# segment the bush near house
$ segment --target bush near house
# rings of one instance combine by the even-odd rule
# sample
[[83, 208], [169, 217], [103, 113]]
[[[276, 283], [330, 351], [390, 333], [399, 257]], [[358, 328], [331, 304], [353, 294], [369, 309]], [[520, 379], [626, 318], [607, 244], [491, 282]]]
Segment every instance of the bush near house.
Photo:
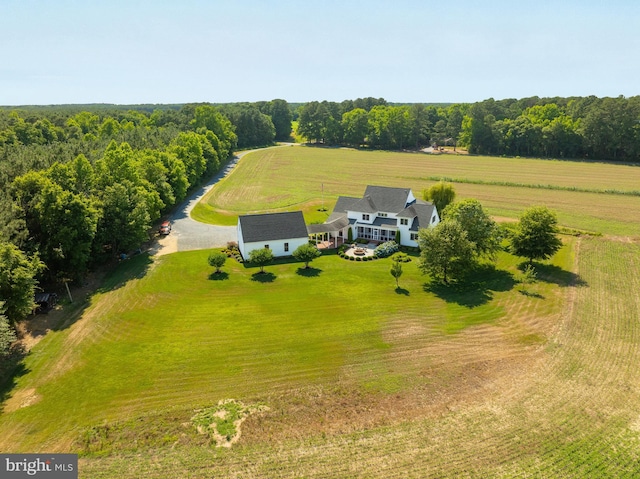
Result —
[[374, 251], [374, 255], [380, 258], [384, 258], [390, 256], [395, 253], [399, 252], [399, 245], [394, 241], [388, 241], [377, 246]]

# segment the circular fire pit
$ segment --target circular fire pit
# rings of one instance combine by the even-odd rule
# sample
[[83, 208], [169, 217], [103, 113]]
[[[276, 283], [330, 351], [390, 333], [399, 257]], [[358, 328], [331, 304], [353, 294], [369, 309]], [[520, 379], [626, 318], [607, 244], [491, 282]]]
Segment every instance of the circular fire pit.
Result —
[[357, 256], [362, 256], [366, 255], [366, 249], [360, 248], [356, 248], [355, 250], [354, 248], [353, 254]]

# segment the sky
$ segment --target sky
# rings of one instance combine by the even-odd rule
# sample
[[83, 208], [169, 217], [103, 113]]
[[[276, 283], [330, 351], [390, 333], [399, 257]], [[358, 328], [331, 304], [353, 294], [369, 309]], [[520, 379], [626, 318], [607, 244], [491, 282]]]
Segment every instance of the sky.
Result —
[[640, 94], [640, 0], [484, 0], [421, 0], [228, 0], [0, 0], [0, 105], [32, 105], [110, 103], [118, 104], [261, 101], [282, 98], [289, 102], [334, 101], [364, 97], [385, 98], [388, 102], [456, 103], [509, 98], [571, 96], [635, 96]]

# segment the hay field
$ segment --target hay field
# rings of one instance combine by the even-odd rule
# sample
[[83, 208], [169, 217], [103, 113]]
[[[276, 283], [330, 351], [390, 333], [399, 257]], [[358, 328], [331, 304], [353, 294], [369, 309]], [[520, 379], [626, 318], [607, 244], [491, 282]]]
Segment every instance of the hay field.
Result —
[[[338, 196], [361, 196], [367, 184], [409, 187], [418, 195], [438, 178], [444, 177], [452, 180], [459, 198], [476, 198], [494, 215], [515, 219], [527, 206], [543, 204], [557, 211], [562, 226], [617, 236], [640, 236], [640, 167], [636, 166], [603, 163], [444, 155], [437, 156], [423, 154], [306, 147], [296, 146], [252, 152], [244, 157], [231, 175], [220, 183], [191, 214], [200, 221], [222, 224], [235, 224], [238, 214], [302, 209], [308, 222], [322, 222], [331, 211]], [[323, 203], [328, 212], [320, 213]]]

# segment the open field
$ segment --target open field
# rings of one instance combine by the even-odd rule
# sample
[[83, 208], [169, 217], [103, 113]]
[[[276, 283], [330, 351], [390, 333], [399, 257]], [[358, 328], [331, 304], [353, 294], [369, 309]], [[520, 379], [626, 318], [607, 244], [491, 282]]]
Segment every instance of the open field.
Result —
[[[640, 297], [628, 293], [640, 287], [640, 248], [638, 244], [584, 238], [570, 241], [550, 265], [540, 268], [542, 280], [525, 296], [516, 290], [512, 276], [519, 260], [501, 254], [498, 271], [481, 274], [475, 288], [462, 294], [427, 287], [412, 262], [407, 264], [397, 293], [386, 260], [363, 263], [347, 262], [335, 256], [321, 256], [304, 275], [293, 262], [270, 266], [262, 279], [252, 275], [256, 272], [231, 261], [224, 269], [229, 275], [211, 280], [206, 251], [174, 254], [149, 262], [144, 256], [122, 265], [78, 322], [43, 339], [26, 361], [28, 373], [20, 377], [0, 421], [0, 450], [86, 450], [90, 455], [82, 461], [82, 477], [633, 477], [640, 466], [640, 348]], [[231, 449], [213, 448], [197, 436], [188, 422], [195, 409], [227, 398], [268, 405], [269, 410], [244, 422], [241, 441]]]
[[[191, 214], [200, 221], [222, 224], [235, 224], [238, 214], [302, 209], [308, 222], [322, 222], [331, 211], [338, 195], [361, 196], [367, 184], [410, 187], [417, 194], [441, 177], [452, 178], [459, 198], [471, 197], [477, 199], [494, 215], [515, 218], [527, 207], [533, 204], [543, 204], [557, 211], [562, 226], [617, 236], [640, 236], [640, 167], [636, 166], [601, 163], [444, 155], [434, 155], [306, 147], [297, 146], [253, 152], [244, 157], [230, 176], [221, 182]], [[323, 186], [325, 213], [320, 212], [323, 202]]]
[[[515, 279], [521, 259], [501, 252], [496, 268], [479, 269], [465, 289], [434, 287], [418, 271], [415, 260], [404, 265], [399, 290], [389, 272], [390, 261], [350, 262], [328, 253], [314, 261], [310, 270], [299, 270], [301, 264], [285, 260], [266, 268], [267, 274], [228, 259], [223, 275], [214, 275], [206, 260], [210, 251], [194, 251], [157, 257], [137, 256], [120, 264], [88, 302], [76, 321], [50, 333], [35, 345], [14, 385], [3, 393], [0, 417], [0, 452], [81, 452], [81, 478], [241, 477], [246, 478], [352, 477], [409, 478], [473, 477], [634, 478], [640, 469], [640, 292], [640, 198], [630, 193], [637, 189], [640, 168], [603, 164], [439, 156], [294, 147], [249, 153], [232, 174], [213, 189], [209, 203], [227, 211], [203, 214], [226, 221], [250, 210], [303, 209], [309, 218], [322, 220], [320, 186], [324, 184], [326, 206], [330, 209], [338, 194], [360, 196], [366, 184], [409, 186], [417, 193], [437, 175], [459, 178], [457, 196], [478, 198], [494, 215], [513, 217], [534, 202], [557, 209], [562, 225], [604, 233], [604, 237], [562, 237], [565, 245], [552, 261], [538, 264], [539, 281], [522, 294]], [[191, 420], [198, 410], [231, 398], [262, 411], [247, 416], [232, 448], [216, 448], [209, 437], [197, 433]], [[551, 189], [496, 184], [514, 182], [553, 185]], [[614, 194], [594, 192], [614, 188]]]

